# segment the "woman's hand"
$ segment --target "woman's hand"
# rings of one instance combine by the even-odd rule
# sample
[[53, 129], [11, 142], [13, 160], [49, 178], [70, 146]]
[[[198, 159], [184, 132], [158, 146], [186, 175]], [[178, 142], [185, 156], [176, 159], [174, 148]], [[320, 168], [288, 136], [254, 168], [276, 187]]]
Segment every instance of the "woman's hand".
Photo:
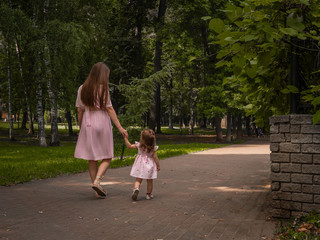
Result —
[[120, 128], [119, 131], [122, 135], [124, 139], [125, 138], [128, 138], [128, 134], [126, 130], [124, 128]]

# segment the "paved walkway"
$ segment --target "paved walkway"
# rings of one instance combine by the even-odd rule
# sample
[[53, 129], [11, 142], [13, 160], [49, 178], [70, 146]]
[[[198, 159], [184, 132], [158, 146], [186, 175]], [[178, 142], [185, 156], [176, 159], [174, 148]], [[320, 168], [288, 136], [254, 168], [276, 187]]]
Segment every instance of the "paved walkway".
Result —
[[94, 195], [89, 186], [89, 178], [88, 173], [83, 173], [32, 182], [9, 187], [0, 187], [0, 239], [21, 240], [57, 240], [77, 240], [88, 239], [101, 240], [105, 239], [112, 240], [138, 239], [143, 240], [161, 239], [165, 240], [176, 239], [186, 240], [193, 239], [219, 239], [224, 240], [235, 239], [239, 240], [250, 239], [254, 240], [265, 239], [271, 239], [275, 227], [274, 222], [268, 220], [268, 205], [270, 196], [269, 175], [269, 146], [267, 141], [258, 142], [252, 142], [171, 158], [160, 161], [161, 167], [159, 178], [155, 181], [154, 192], [155, 198], [150, 201], [144, 199], [146, 184], [142, 186], [140, 195], [137, 202], [132, 202], [130, 198], [133, 180], [129, 175], [130, 167], [115, 169], [109, 169], [103, 183], [109, 192], [107, 199], [95, 199]]

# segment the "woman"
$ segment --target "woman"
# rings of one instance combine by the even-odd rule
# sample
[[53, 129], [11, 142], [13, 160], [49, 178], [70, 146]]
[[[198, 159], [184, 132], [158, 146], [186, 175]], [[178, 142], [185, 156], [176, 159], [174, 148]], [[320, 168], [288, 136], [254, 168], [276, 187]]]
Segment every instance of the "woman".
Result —
[[[106, 190], [101, 187], [100, 182], [110, 164], [111, 160], [113, 157], [113, 138], [112, 127], [110, 118], [123, 137], [128, 137], [127, 131], [122, 127], [112, 106], [109, 91], [109, 81], [110, 69], [103, 63], [98, 61], [92, 68], [84, 84], [79, 87], [76, 103], [76, 107], [78, 108], [78, 119], [80, 130], [74, 156], [82, 159], [89, 160], [89, 172], [92, 182], [92, 187], [96, 192], [96, 194], [102, 197], [106, 197]], [[98, 160], [102, 160], [102, 161], [98, 167]]]

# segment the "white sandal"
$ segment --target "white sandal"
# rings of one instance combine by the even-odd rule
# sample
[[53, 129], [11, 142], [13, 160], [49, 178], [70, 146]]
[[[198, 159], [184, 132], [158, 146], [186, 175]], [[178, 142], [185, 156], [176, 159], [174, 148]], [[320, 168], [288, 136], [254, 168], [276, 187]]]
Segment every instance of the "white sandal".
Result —
[[137, 188], [136, 187], [133, 191], [132, 196], [132, 200], [135, 201], [136, 201], [139, 193], [139, 189]]
[[100, 182], [103, 177], [97, 176], [96, 177], [96, 178], [93, 184], [92, 185], [93, 190], [95, 190], [98, 195], [104, 197], [105, 197], [107, 193], [105, 189], [104, 190], [102, 186], [101, 188]]

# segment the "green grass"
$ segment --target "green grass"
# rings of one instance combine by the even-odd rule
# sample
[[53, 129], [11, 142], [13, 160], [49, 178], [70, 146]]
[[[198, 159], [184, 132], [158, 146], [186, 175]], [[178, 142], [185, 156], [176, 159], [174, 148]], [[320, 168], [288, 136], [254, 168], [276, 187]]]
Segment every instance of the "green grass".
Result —
[[[173, 135], [178, 134], [187, 135], [189, 134], [189, 130], [188, 127], [182, 129], [182, 132], [180, 132], [179, 126], [175, 126], [174, 129], [171, 129], [167, 127], [161, 127], [161, 132], [164, 134]], [[197, 127], [195, 128], [194, 129], [194, 134], [203, 135], [212, 135], [216, 134], [214, 129], [212, 128], [208, 128], [204, 129]]]
[[[19, 129], [18, 127], [18, 123], [14, 121], [13, 126], [14, 135], [19, 134], [26, 134], [27, 132], [26, 130], [22, 129], [21, 128], [21, 121], [19, 124]], [[68, 134], [68, 127], [67, 123], [60, 123], [58, 124], [59, 134]], [[5, 131], [7, 131], [9, 136], [9, 122], [1, 122], [0, 120], [0, 130]], [[46, 123], [45, 128], [46, 135], [50, 135], [51, 129], [51, 125]], [[79, 131], [79, 127], [74, 123], [73, 127], [73, 131], [74, 133], [78, 133]], [[34, 125], [34, 130], [36, 131], [38, 130], [38, 126], [36, 122]], [[28, 127], [28, 122], [26, 125], [27, 129]]]
[[[44, 148], [33, 145], [23, 144], [16, 142], [3, 141], [3, 138], [0, 142], [0, 184], [5, 186], [40, 179], [55, 177], [62, 174], [69, 174], [86, 171], [88, 167], [88, 163], [86, 160], [76, 159], [73, 157], [75, 146], [75, 142], [62, 142], [60, 147], [50, 147]], [[203, 150], [225, 146], [224, 145], [193, 143], [187, 144], [179, 144], [166, 143], [162, 144], [159, 144], [159, 149], [157, 152], [160, 160], [166, 158]], [[135, 150], [125, 149], [124, 155], [132, 157], [127, 157], [123, 160], [118, 159], [112, 160], [110, 167], [112, 168], [132, 165], [134, 161], [134, 155], [138, 152]], [[115, 143], [115, 155], [121, 155], [122, 143]]]
[[[38, 146], [38, 139], [34, 136], [27, 136], [27, 131], [23, 129], [19, 129], [17, 123], [14, 123], [14, 134], [15, 142], [8, 141], [9, 127], [9, 122], [0, 122], [0, 184], [5, 186], [40, 179], [55, 177], [62, 174], [71, 174], [88, 170], [88, 161], [80, 159], [74, 159], [74, 155], [76, 136], [68, 137], [68, 130], [66, 124], [59, 124], [60, 147], [51, 147], [43, 148]], [[219, 147], [226, 146], [226, 144], [196, 143], [178, 144], [174, 141], [161, 139], [158, 143], [159, 149], [157, 152], [159, 159], [161, 159]], [[121, 161], [118, 156], [112, 160], [110, 167], [113, 168], [132, 165], [134, 161], [137, 150], [132, 150], [125, 148], [124, 154], [125, 158]], [[118, 132], [114, 129], [114, 155], [121, 156], [122, 149], [124, 142]], [[130, 139], [132, 143], [136, 140], [139, 140], [141, 128], [128, 128]], [[214, 129], [205, 129], [195, 128], [195, 134], [214, 134]], [[171, 129], [164, 127], [162, 130], [164, 134], [180, 134], [180, 129]], [[47, 141], [49, 144], [50, 130], [50, 125], [46, 124], [46, 129]], [[78, 127], [74, 125], [73, 129], [75, 133], [79, 132]], [[188, 129], [183, 129], [183, 134], [188, 134]], [[35, 131], [37, 131], [37, 125], [35, 124]]]
[[278, 230], [276, 235], [278, 240], [293, 240], [291, 239], [300, 240], [320, 240], [320, 214], [314, 211], [302, 217], [290, 220], [285, 222], [281, 221], [280, 226]]

